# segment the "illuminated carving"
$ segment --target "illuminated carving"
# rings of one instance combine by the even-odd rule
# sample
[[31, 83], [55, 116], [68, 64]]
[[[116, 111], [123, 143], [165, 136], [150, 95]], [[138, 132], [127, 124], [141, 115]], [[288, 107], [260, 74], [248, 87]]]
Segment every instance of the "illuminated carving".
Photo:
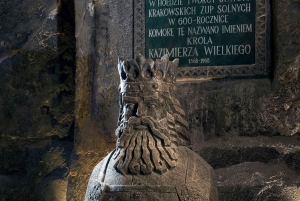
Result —
[[185, 114], [181, 107], [179, 101], [174, 97], [178, 59], [169, 62], [169, 56], [167, 55], [155, 61], [151, 59], [145, 59], [142, 55], [138, 55], [135, 60], [126, 61], [119, 58], [118, 69], [120, 77], [120, 110], [116, 134], [118, 138], [115, 149], [95, 167], [93, 172], [90, 178], [85, 197], [85, 201], [98, 201], [115, 200], [126, 201], [130, 200], [151, 201], [155, 200], [170, 201], [196, 200], [211, 201], [218, 201], [218, 194], [213, 169], [198, 155], [189, 149], [190, 143], [188, 128], [188, 123], [185, 119]]
[[120, 94], [121, 104], [119, 122], [119, 126], [115, 133], [118, 136], [117, 149], [113, 157], [118, 157], [118, 161], [115, 165], [116, 169], [123, 174], [129, 173], [134, 174], [142, 173], [143, 174], [151, 174], [153, 170], [158, 173], [162, 173], [175, 167], [178, 158], [177, 153], [177, 145], [189, 145], [188, 124], [184, 119], [184, 111], [180, 108], [180, 104], [174, 96], [175, 82], [175, 75], [178, 63], [178, 59], [170, 61], [167, 55], [160, 60], [147, 60], [140, 54], [136, 60], [128, 61], [119, 60], [118, 68], [120, 76]]

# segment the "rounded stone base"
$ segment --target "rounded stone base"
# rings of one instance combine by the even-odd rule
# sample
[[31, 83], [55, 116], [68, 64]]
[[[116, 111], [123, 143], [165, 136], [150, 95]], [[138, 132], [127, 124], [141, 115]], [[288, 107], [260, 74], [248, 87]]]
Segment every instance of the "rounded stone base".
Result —
[[196, 153], [185, 147], [178, 147], [178, 158], [177, 167], [162, 174], [153, 173], [149, 175], [133, 175], [129, 174], [125, 176], [117, 172], [113, 166], [117, 159], [113, 159], [112, 153], [102, 160], [94, 169], [89, 181], [85, 197], [85, 201], [102, 201], [106, 200], [119, 201], [160, 201], [218, 201], [218, 195], [217, 186], [213, 169]]

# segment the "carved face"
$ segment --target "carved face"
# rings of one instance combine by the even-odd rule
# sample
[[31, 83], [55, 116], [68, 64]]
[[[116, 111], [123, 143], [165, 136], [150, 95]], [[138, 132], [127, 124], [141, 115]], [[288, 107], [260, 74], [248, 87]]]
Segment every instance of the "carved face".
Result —
[[161, 98], [158, 92], [147, 92], [149, 93], [144, 93], [139, 96], [127, 95], [126, 93], [123, 97], [123, 117], [122, 121], [128, 122], [126, 121], [128, 121], [130, 117], [150, 117], [154, 120], [158, 122], [163, 119], [167, 116], [165, 100]]
[[177, 160], [176, 147], [172, 142], [170, 133], [172, 133], [171, 125], [168, 124], [168, 108], [166, 100], [157, 92], [150, 92], [144, 93], [142, 92], [138, 94], [128, 93], [122, 95], [121, 122], [118, 131], [119, 131], [118, 150], [115, 155], [121, 155], [115, 167], [117, 170], [123, 174], [130, 172], [132, 174], [137, 174], [140, 172], [143, 174], [150, 174], [153, 170], [158, 173], [162, 173], [174, 167]]
[[[122, 130], [118, 137], [124, 134], [122, 132], [128, 133], [130, 135], [136, 130], [146, 130], [146, 131], [162, 140], [164, 145], [170, 146], [170, 132], [167, 117], [168, 112], [167, 111], [168, 106], [165, 99], [157, 92], [148, 92], [146, 93], [142, 92], [138, 94], [137, 93], [123, 94], [122, 99], [122, 106], [121, 111], [122, 111], [120, 124], [119, 131]], [[124, 140], [120, 140], [122, 146], [124, 144]]]

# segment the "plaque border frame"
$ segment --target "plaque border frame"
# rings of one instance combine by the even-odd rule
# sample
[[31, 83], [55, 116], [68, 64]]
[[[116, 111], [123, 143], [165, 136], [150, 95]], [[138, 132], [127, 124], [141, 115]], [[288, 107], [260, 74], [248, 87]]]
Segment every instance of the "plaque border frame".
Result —
[[[177, 77], [177, 81], [197, 80], [222, 78], [231, 77], [254, 77], [258, 76], [263, 77], [267, 77], [269, 74], [269, 68], [270, 60], [268, 51], [270, 48], [270, 42], [267, 38], [267, 36], [270, 31], [270, 4], [269, 0], [256, 0], [255, 25], [255, 64], [246, 65], [242, 65], [210, 66], [186, 67], [182, 67], [178, 68]], [[133, 53], [135, 58], [139, 53], [145, 54], [145, 0], [134, 0], [133, 5], [133, 10], [134, 14], [133, 19], [133, 30], [134, 35], [133, 40]]]

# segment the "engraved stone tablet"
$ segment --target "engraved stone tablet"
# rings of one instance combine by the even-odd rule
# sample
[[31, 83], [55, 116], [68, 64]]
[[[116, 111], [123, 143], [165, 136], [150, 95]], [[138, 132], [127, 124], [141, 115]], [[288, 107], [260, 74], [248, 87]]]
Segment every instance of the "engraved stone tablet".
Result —
[[194, 78], [209, 77], [216, 78], [220, 77], [245, 76], [264, 76], [268, 74], [268, 41], [267, 34], [269, 26], [269, 17], [268, 13], [269, 3], [265, 0], [157, 0], [135, 0], [134, 7], [135, 11], [134, 15], [135, 31], [134, 39], [135, 55], [141, 52], [150, 58], [155, 59], [159, 58], [168, 53], [171, 59], [176, 58], [180, 58], [178, 78]]

